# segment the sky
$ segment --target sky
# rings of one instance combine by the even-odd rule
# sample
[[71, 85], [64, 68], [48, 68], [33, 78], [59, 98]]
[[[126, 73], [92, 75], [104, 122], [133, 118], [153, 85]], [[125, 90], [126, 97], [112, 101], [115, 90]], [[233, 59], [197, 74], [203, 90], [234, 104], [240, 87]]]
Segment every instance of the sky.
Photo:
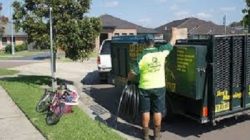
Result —
[[[239, 21], [243, 18], [242, 9], [245, 8], [245, 0], [92, 0], [91, 8], [88, 14], [90, 16], [99, 16], [104, 14], [108, 14], [128, 21], [146, 27], [155, 28], [172, 21], [189, 17], [196, 17], [207, 21], [211, 21], [217, 24], [223, 24], [223, 18], [226, 14], [226, 24], [230, 24], [230, 23], [235, 21]], [[0, 0], [3, 4], [3, 10], [1, 14], [8, 16], [10, 15], [10, 4], [12, 0]]]

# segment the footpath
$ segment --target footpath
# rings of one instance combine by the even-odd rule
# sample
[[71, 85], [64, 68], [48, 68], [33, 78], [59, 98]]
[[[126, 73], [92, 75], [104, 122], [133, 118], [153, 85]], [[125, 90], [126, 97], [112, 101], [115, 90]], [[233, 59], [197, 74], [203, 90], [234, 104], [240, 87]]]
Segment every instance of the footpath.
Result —
[[45, 139], [42, 135], [31, 123], [25, 116], [24, 114], [17, 106], [12, 100], [3, 88], [0, 85], [0, 140], [17, 140], [15, 139], [22, 140], [45, 140]]

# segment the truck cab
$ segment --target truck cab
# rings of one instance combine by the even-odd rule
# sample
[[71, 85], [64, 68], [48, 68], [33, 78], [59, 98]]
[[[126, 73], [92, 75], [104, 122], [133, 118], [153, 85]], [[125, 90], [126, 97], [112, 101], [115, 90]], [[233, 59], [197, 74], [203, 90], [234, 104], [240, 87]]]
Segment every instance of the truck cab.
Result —
[[97, 62], [98, 71], [100, 79], [100, 81], [106, 81], [108, 80], [108, 76], [112, 68], [111, 59], [111, 40], [109, 39], [107, 39], [103, 41], [101, 45], [98, 53]]

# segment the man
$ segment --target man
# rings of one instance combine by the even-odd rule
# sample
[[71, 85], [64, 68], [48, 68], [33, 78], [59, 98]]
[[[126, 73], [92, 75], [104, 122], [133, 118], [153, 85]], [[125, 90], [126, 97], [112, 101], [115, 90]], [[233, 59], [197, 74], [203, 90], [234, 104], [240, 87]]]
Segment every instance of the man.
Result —
[[180, 30], [176, 28], [172, 28], [172, 35], [171, 39], [169, 43], [156, 48], [154, 46], [154, 40], [147, 40], [146, 43], [148, 47], [144, 49], [142, 53], [137, 57], [137, 61], [130, 71], [128, 75], [128, 81], [133, 80], [135, 76], [139, 76], [140, 102], [140, 109], [142, 113], [142, 124], [144, 136], [144, 140], [149, 140], [149, 132], [150, 112], [153, 112], [154, 130], [154, 139], [160, 139], [161, 135], [160, 135], [162, 115], [162, 112], [165, 112], [165, 59], [169, 54], [176, 42], [176, 39], [179, 39], [179, 36], [182, 36]]

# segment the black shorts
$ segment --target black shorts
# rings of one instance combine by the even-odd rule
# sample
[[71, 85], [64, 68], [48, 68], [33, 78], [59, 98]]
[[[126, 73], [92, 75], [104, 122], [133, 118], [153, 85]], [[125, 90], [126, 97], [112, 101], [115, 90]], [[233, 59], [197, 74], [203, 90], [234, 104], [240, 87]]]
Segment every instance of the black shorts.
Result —
[[161, 113], [165, 114], [165, 91], [166, 91], [165, 87], [163, 88], [147, 89], [148, 90], [143, 89], [140, 89], [140, 109], [142, 113], [146, 112]]

